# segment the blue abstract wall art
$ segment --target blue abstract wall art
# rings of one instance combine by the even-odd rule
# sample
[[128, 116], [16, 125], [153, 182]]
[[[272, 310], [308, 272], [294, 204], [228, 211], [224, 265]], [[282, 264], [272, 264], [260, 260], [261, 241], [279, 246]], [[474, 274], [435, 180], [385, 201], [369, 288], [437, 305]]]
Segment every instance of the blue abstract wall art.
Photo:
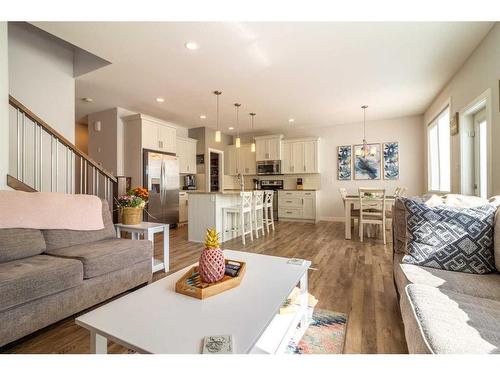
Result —
[[384, 179], [389, 180], [395, 180], [399, 179], [399, 147], [398, 142], [388, 142], [383, 144], [383, 171]]
[[352, 148], [349, 144], [349, 146], [337, 146], [338, 158], [338, 180], [344, 181], [347, 180], [351, 180], [352, 176]]
[[381, 155], [380, 144], [369, 144], [368, 146], [370, 150], [374, 150], [373, 154], [365, 157], [361, 155], [362, 145], [355, 145], [354, 148], [355, 161], [354, 162], [354, 178], [357, 180], [376, 180], [381, 178]]

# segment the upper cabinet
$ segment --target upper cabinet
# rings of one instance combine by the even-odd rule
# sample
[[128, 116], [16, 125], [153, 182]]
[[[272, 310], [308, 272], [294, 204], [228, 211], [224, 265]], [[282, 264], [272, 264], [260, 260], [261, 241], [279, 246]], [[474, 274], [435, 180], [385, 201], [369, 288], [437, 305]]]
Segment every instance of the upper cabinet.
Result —
[[256, 146], [256, 150], [255, 157], [256, 161], [278, 160], [282, 160], [282, 143], [283, 135], [273, 135], [271, 136], [265, 136], [255, 137]]
[[197, 140], [189, 138], [177, 137], [177, 143], [176, 147], [179, 164], [179, 172], [185, 174], [192, 174], [196, 173], [196, 150]]
[[251, 144], [242, 144], [240, 148], [237, 148], [233, 145], [227, 146], [225, 150], [225, 174], [230, 175], [236, 175], [240, 174], [245, 175], [256, 175], [256, 166], [255, 153], [251, 152]]
[[128, 124], [125, 126], [136, 126], [139, 130], [142, 148], [157, 151], [176, 153], [176, 127], [157, 119], [140, 114], [124, 117], [123, 121]]
[[[132, 186], [141, 186], [143, 183], [143, 151], [144, 149], [175, 154], [177, 153], [177, 127], [170, 123], [142, 114], [132, 115], [121, 117], [123, 132], [123, 145], [122, 149], [123, 155], [123, 175], [132, 177]], [[194, 169], [192, 173], [196, 173], [196, 166], [192, 167], [192, 159], [188, 162], [190, 171], [185, 173], [191, 173], [191, 168]]]
[[239, 150], [240, 170], [243, 175], [256, 175], [256, 153], [251, 151], [251, 144], [242, 144]]
[[295, 139], [293, 140], [287, 140], [283, 141], [283, 153], [282, 172], [285, 174], [319, 173], [319, 163], [318, 158], [319, 139]]

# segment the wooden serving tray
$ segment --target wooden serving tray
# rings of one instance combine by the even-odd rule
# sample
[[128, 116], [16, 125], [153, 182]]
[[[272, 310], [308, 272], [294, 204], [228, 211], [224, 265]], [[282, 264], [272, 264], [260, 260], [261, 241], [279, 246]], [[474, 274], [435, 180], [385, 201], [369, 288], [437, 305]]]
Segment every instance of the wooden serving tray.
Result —
[[[205, 283], [201, 281], [201, 277], [198, 273], [198, 266], [193, 267], [180, 279], [176, 282], [175, 291], [178, 293], [200, 299], [204, 299], [221, 293], [225, 291], [239, 286], [246, 270], [246, 263], [238, 261], [230, 260], [226, 259], [225, 261], [226, 265], [229, 262], [239, 263], [241, 267], [236, 277], [225, 275], [222, 280], [214, 283]], [[193, 282], [187, 282], [190, 278]]]

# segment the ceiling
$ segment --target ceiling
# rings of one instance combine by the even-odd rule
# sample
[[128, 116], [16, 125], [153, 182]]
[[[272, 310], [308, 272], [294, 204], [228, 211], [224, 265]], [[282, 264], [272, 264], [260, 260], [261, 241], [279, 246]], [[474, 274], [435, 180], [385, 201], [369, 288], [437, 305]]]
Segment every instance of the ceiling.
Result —
[[[190, 22], [33, 22], [36, 26], [111, 62], [108, 66], [82, 76], [76, 79], [76, 121], [82, 121], [87, 114], [117, 106], [150, 115], [188, 127], [206, 126], [215, 127], [215, 89], [224, 91], [220, 99], [221, 123], [224, 129], [235, 124], [234, 102], [241, 102], [240, 129], [242, 133], [251, 131], [248, 112], [256, 112], [256, 132], [274, 131], [288, 127], [316, 127], [359, 122], [362, 118], [361, 105], [368, 104], [367, 119], [376, 120], [422, 114], [446, 83], [461, 66], [494, 24], [486, 22], [364, 23], [280, 23]], [[186, 41], [195, 41], [201, 48], [193, 51], [185, 48]], [[82, 102], [83, 97], [93, 98], [93, 103]], [[165, 98], [163, 103], [156, 102], [157, 97]], [[296, 122], [289, 124], [288, 118], [294, 118]], [[208, 117], [204, 120], [199, 119], [202, 114]]]

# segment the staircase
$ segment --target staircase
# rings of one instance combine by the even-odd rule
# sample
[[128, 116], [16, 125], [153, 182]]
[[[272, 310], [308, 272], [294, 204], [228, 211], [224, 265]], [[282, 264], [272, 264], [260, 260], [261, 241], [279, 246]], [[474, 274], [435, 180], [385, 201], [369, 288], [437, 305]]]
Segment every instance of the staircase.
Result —
[[45, 122], [12, 96], [9, 96], [9, 174], [7, 178], [7, 183], [12, 189], [27, 191], [58, 192], [74, 194], [89, 194], [98, 196], [108, 201], [112, 212], [113, 201], [116, 191], [117, 179]]

